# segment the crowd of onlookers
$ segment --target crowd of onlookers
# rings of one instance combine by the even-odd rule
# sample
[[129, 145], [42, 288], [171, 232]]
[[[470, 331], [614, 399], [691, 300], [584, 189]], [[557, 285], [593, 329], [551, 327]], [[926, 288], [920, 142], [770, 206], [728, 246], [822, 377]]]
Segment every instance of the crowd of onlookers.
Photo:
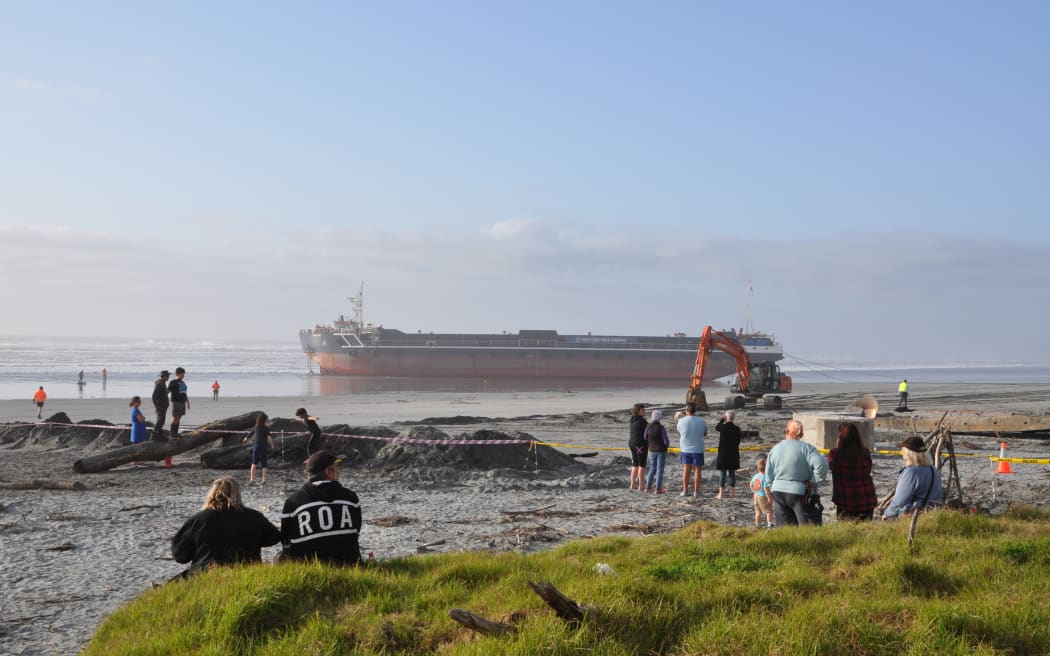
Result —
[[[749, 486], [754, 498], [755, 525], [777, 526], [821, 523], [823, 508], [818, 490], [830, 473], [832, 480], [832, 499], [838, 520], [872, 520], [878, 504], [872, 473], [872, 458], [855, 422], [845, 422], [840, 425], [836, 446], [825, 456], [814, 446], [803, 440], [803, 425], [795, 419], [787, 421], [784, 439], [757, 461], [757, 472], [751, 477]], [[665, 495], [664, 470], [671, 443], [661, 410], [653, 410], [648, 421], [644, 404], [635, 404], [632, 410], [628, 446], [632, 461], [629, 490]], [[880, 516], [884, 521], [943, 501], [941, 475], [933, 465], [922, 438], [910, 437], [899, 444], [904, 462], [893, 497]], [[681, 497], [700, 496], [707, 424], [692, 404], [675, 415], [681, 463], [683, 467]], [[735, 411], [727, 410], [715, 427], [719, 435], [715, 467], [719, 473], [717, 499], [735, 495], [736, 473], [740, 466], [741, 429], [735, 424]]]

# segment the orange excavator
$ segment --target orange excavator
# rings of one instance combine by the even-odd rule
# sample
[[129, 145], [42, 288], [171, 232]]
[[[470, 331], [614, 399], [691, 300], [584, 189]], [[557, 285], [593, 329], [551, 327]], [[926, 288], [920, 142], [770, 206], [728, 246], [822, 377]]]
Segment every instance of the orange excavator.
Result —
[[698, 348], [694, 370], [686, 397], [687, 404], [694, 403], [697, 410], [708, 410], [705, 393], [701, 388], [708, 357], [713, 349], [718, 349], [732, 356], [735, 362], [737, 377], [730, 387], [730, 391], [736, 395], [725, 398], [725, 409], [737, 409], [745, 407], [746, 403], [761, 400], [763, 409], [781, 409], [782, 399], [779, 394], [791, 392], [792, 384], [791, 377], [781, 373], [779, 366], [773, 362], [762, 362], [752, 363], [746, 351], [739, 342], [718, 331], [712, 330], [711, 326], [705, 326]]

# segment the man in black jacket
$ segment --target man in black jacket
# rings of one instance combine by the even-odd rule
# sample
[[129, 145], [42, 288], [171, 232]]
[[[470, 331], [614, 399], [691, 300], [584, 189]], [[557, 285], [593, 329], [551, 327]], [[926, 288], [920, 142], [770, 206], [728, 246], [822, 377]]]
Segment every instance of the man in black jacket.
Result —
[[362, 519], [358, 495], [338, 483], [341, 459], [323, 449], [310, 456], [306, 462], [308, 481], [303, 487], [285, 501], [281, 517], [282, 557], [297, 559], [316, 559], [334, 564], [355, 565], [361, 561], [358, 537]]
[[152, 439], [154, 441], [164, 441], [163, 429], [169, 404], [167, 387], [170, 374], [166, 369], [160, 372], [159, 377], [155, 382], [152, 397], [152, 401], [155, 409], [156, 421]]

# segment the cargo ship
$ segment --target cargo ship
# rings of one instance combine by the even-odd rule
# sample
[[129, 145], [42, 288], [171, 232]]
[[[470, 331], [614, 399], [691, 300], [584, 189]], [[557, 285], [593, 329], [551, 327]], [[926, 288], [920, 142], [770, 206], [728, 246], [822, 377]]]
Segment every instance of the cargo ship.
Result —
[[[353, 318], [341, 316], [331, 325], [319, 325], [299, 331], [300, 343], [309, 360], [318, 365], [322, 375], [373, 377], [511, 379], [603, 379], [624, 382], [688, 381], [693, 369], [700, 337], [680, 333], [664, 336], [561, 334], [554, 330], [521, 330], [515, 333], [483, 334], [459, 333], [409, 333], [363, 322], [363, 292], [352, 298]], [[753, 362], [775, 362], [783, 359], [783, 349], [773, 336], [765, 333], [730, 329], [722, 332], [742, 345]], [[711, 352], [704, 379], [708, 382], [735, 373], [734, 360], [727, 353]]]

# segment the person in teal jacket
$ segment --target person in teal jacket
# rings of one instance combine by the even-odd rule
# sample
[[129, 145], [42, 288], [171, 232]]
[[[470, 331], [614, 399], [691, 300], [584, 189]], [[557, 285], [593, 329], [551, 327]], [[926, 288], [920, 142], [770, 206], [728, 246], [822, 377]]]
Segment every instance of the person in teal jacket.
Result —
[[804, 432], [800, 421], [789, 420], [786, 427], [785, 439], [776, 445], [770, 452], [767, 458], [766, 473], [767, 483], [772, 493], [775, 522], [776, 526], [808, 524], [819, 523], [806, 511], [803, 501], [807, 489], [815, 491], [817, 487], [826, 481], [828, 470], [826, 461], [814, 445], [801, 441]]

